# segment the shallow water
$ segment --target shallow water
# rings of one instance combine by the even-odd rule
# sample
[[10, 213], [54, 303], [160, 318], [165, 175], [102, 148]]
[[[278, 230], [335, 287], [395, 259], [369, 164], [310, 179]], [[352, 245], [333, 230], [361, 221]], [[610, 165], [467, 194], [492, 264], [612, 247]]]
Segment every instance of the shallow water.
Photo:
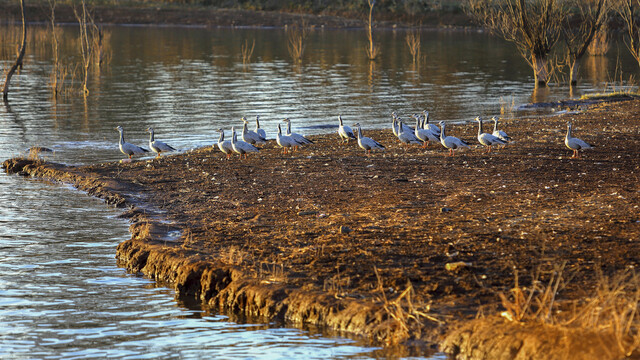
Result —
[[[514, 106], [536, 100], [548, 101], [567, 98], [568, 90], [559, 85], [533, 95], [530, 70], [508, 44], [481, 33], [427, 32], [423, 34], [424, 63], [412, 65], [402, 32], [385, 31], [379, 37], [384, 50], [379, 61], [371, 64], [363, 56], [364, 37], [361, 31], [313, 31], [302, 66], [292, 66], [281, 30], [115, 27], [110, 30], [110, 61], [92, 77], [89, 96], [66, 95], [54, 100], [47, 85], [51, 64], [47, 48], [28, 51], [23, 72], [14, 78], [9, 104], [0, 104], [0, 160], [24, 153], [29, 146], [47, 146], [55, 151], [40, 155], [67, 164], [88, 164], [122, 159], [117, 147], [117, 124], [125, 127], [127, 140], [143, 146], [147, 140], [146, 127], [154, 126], [157, 137], [182, 150], [211, 145], [217, 138], [216, 129], [240, 125], [239, 117], [261, 115], [261, 124], [272, 139], [280, 119], [291, 117], [294, 129], [307, 134], [333, 132], [340, 113], [347, 123], [360, 122], [364, 129], [387, 127], [392, 110], [404, 116], [428, 108], [434, 120], [465, 121], [479, 115], [495, 115]], [[115, 266], [115, 245], [128, 238], [127, 222], [117, 218], [118, 211], [71, 188], [0, 174], [0, 358], [202, 358], [351, 358], [406, 357], [410, 352], [387, 353], [348, 339], [324, 336], [311, 332], [273, 325], [239, 324], [176, 301], [173, 292]], [[584, 66], [582, 92], [599, 91], [615, 72], [617, 52], [607, 58], [590, 59]], [[242, 41], [256, 38], [256, 47], [252, 63], [243, 66], [239, 52]], [[62, 40], [70, 44], [77, 28], [65, 27]], [[620, 68], [635, 69], [621, 52]], [[67, 45], [65, 56], [73, 56]]]

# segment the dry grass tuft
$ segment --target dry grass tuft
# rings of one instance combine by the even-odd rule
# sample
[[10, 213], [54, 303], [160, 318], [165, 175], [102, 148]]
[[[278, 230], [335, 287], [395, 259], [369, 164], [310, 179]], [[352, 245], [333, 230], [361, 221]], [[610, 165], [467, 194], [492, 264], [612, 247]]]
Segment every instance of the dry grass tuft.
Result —
[[378, 283], [378, 289], [381, 295], [379, 299], [383, 304], [385, 312], [389, 315], [393, 322], [392, 327], [399, 329], [392, 338], [387, 338], [387, 342], [392, 343], [398, 343], [407, 339], [411, 336], [420, 336], [420, 330], [422, 326], [423, 319], [429, 320], [439, 324], [443, 322], [435, 317], [428, 314], [431, 305], [427, 304], [415, 305], [412, 298], [415, 294], [412, 284], [409, 282], [406, 289], [393, 299], [388, 298], [386, 294], [381, 276], [377, 268], [374, 268]]
[[334, 297], [338, 298], [338, 299], [343, 297], [346, 295], [345, 288], [349, 288], [351, 285], [351, 279], [349, 276], [345, 277], [341, 274], [338, 269], [338, 273], [332, 277], [324, 280], [323, 291], [329, 292], [334, 294]]
[[557, 305], [557, 293], [568, 283], [562, 278], [566, 262], [556, 267], [549, 275], [549, 279], [544, 284], [541, 280], [541, 273], [539, 269], [534, 276], [531, 288], [520, 287], [517, 274], [515, 276], [515, 287], [507, 294], [499, 293], [502, 303], [506, 310], [500, 314], [508, 320], [522, 322], [538, 322], [557, 325], [569, 328], [580, 328], [612, 334], [616, 340], [617, 345], [622, 352], [629, 355], [640, 347], [640, 320], [638, 313], [640, 302], [640, 277], [633, 272], [628, 271], [611, 277], [604, 276], [600, 270], [598, 274], [598, 282], [593, 295], [585, 300], [580, 300], [571, 304], [572, 308], [561, 312]]
[[601, 271], [598, 271], [598, 283], [594, 295], [575, 311], [573, 316], [563, 321], [563, 325], [580, 327], [612, 333], [615, 337], [619, 349], [628, 356], [634, 351], [640, 347], [640, 320], [638, 313], [640, 302], [640, 277], [635, 272], [627, 271], [611, 277], [604, 276]]
[[532, 280], [532, 286], [528, 289], [520, 287], [518, 273], [515, 273], [515, 286], [510, 291], [508, 295], [501, 292], [498, 294], [501, 300], [503, 307], [507, 310], [500, 314], [509, 320], [518, 321], [539, 321], [545, 323], [552, 323], [554, 319], [552, 314], [558, 290], [564, 287], [563, 273], [566, 263], [556, 266], [553, 271], [549, 274], [549, 279], [546, 284], [541, 281], [542, 272], [538, 269]]
[[287, 283], [287, 277], [284, 270], [284, 263], [272, 263], [262, 262], [260, 265], [258, 277], [264, 282], [271, 283]]
[[239, 266], [245, 264], [251, 256], [248, 252], [236, 246], [232, 246], [224, 249], [220, 252], [220, 260], [227, 264]]

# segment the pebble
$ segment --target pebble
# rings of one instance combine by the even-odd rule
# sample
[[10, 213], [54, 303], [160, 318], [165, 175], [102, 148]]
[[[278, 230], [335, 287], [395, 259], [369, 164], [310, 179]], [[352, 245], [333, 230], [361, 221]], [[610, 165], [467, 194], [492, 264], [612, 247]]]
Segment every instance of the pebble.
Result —
[[353, 230], [346, 226], [340, 226], [339, 230], [341, 234], [347, 234], [353, 231]]

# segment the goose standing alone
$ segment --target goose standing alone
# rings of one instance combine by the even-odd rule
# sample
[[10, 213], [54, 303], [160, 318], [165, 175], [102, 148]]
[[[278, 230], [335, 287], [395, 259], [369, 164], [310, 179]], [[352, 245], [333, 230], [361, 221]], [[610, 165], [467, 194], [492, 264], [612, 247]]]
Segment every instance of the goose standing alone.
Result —
[[151, 127], [149, 127], [145, 130], [150, 133], [149, 146], [151, 150], [157, 154], [156, 156], [161, 156], [159, 155], [163, 152], [168, 152], [175, 151], [175, 148], [174, 148], [163, 142], [158, 140], [155, 140], [154, 135], [154, 129]]
[[218, 131], [220, 134], [219, 141], [218, 139], [217, 145], [220, 151], [226, 154], [226, 158], [229, 159], [232, 155], [234, 151], [233, 148], [232, 144], [230, 140], [224, 140], [224, 130], [220, 128]]
[[439, 123], [441, 130], [440, 137], [440, 141], [443, 146], [449, 150], [449, 156], [454, 156], [455, 153], [454, 150], [463, 147], [469, 148], [468, 144], [464, 141], [456, 137], [450, 136], [446, 136], [445, 131], [445, 126], [444, 122], [440, 121]]
[[[500, 130], [499, 131], [497, 127], [498, 125], [498, 119], [494, 116], [490, 119], [494, 122], [493, 135], [503, 140], [507, 143], [511, 141], [511, 137], [508, 136], [504, 131]], [[506, 146], [505, 144], [503, 147]]]
[[262, 129], [260, 128], [259, 121], [259, 115], [256, 115], [256, 125], [255, 132], [262, 138], [266, 140], [266, 132]]
[[278, 124], [278, 129], [276, 138], [276, 142], [279, 146], [283, 148], [283, 153], [287, 155], [287, 148], [295, 147], [301, 144], [295, 140], [295, 139], [290, 136], [284, 135], [282, 135], [282, 132], [280, 124]]
[[292, 133], [291, 130], [291, 123], [290, 119], [286, 118], [282, 121], [287, 123], [287, 131], [286, 135], [294, 139], [297, 143], [298, 144], [293, 146], [295, 152], [296, 149], [297, 151], [298, 146], [303, 145], [309, 144], [313, 144], [313, 141], [310, 140], [306, 138], [302, 135], [297, 133]]
[[248, 129], [248, 122], [246, 118], [242, 117], [243, 124], [242, 137], [243, 141], [253, 145], [256, 144], [260, 145], [265, 144], [266, 144], [266, 139], [262, 137], [256, 132], [249, 130]]
[[368, 137], [364, 137], [359, 123], [353, 124], [357, 129], [357, 136], [358, 144], [363, 150], [364, 148], [366, 155], [370, 155], [372, 149], [377, 149], [384, 150], [385, 148], [383, 145], [372, 139]]
[[350, 139], [357, 139], [353, 131], [349, 126], [345, 126], [343, 125], [343, 121], [341, 115], [338, 116], [339, 122], [339, 124], [338, 133], [342, 140], [343, 144], [346, 139], [346, 143], [348, 143]]
[[232, 127], [232, 140], [231, 144], [234, 152], [240, 154], [241, 160], [243, 155], [246, 160], [247, 156], [247, 152], [258, 152], [259, 150], [258, 148], [242, 140], [237, 140], [237, 135], [235, 131], [234, 127]]
[[482, 127], [482, 120], [480, 117], [476, 117], [474, 120], [478, 122], [478, 133], [477, 137], [479, 142], [487, 148], [487, 153], [490, 152], [493, 145], [506, 145], [506, 141], [501, 139], [498, 137], [488, 133], [484, 133]]
[[122, 153], [128, 156], [129, 160], [131, 160], [132, 156], [137, 155], [143, 154], [148, 151], [148, 150], [138, 146], [129, 143], [124, 140], [123, 129], [121, 126], [117, 126], [115, 130], [118, 130], [120, 134], [119, 144], [119, 148]]
[[587, 149], [591, 149], [593, 146], [578, 138], [572, 137], [572, 126], [571, 122], [567, 122], [567, 133], [565, 137], [565, 144], [569, 149], [573, 150], [572, 158], [579, 158], [579, 150]]

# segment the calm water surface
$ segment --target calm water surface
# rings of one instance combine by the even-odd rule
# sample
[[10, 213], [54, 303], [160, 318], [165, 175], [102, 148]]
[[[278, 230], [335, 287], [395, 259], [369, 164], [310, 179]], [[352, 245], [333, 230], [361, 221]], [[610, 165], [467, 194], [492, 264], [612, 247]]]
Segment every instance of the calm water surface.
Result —
[[[391, 110], [405, 115], [428, 108], [434, 120], [465, 121], [479, 115], [491, 116], [535, 100], [549, 101], [568, 97], [568, 89], [557, 85], [533, 95], [531, 72], [510, 45], [481, 33], [423, 32], [423, 52], [427, 59], [418, 65], [412, 64], [401, 32], [380, 32], [381, 59], [373, 64], [363, 58], [364, 36], [360, 31], [316, 31], [310, 36], [303, 65], [294, 66], [290, 61], [283, 32], [278, 30], [111, 27], [107, 65], [92, 74], [89, 97], [63, 96], [54, 101], [47, 86], [52, 65], [46, 45], [28, 50], [24, 71], [14, 78], [9, 104], [0, 106], [0, 160], [21, 154], [35, 144], [56, 150], [49, 159], [70, 164], [88, 164], [122, 159], [117, 147], [117, 124], [125, 128], [127, 140], [144, 146], [147, 140], [146, 127], [154, 126], [157, 137], [182, 150], [211, 145], [217, 138], [216, 129], [242, 125], [239, 117], [261, 115], [261, 124], [271, 138], [283, 117], [291, 117], [294, 129], [307, 134], [333, 132], [338, 113], [349, 123], [360, 122], [364, 129], [388, 127]], [[126, 222], [117, 218], [118, 211], [67, 187], [0, 174], [0, 358], [202, 358], [350, 358], [405, 357], [407, 352], [388, 354], [346, 338], [326, 337], [307, 331], [264, 325], [232, 323], [225, 317], [176, 302], [172, 291], [139, 277], [127, 274], [115, 265], [115, 245], [129, 237]], [[626, 52], [613, 50], [608, 57], [590, 58], [584, 66], [580, 92], [601, 91], [605, 83], [613, 81], [616, 71], [636, 71]], [[61, 37], [64, 59], [76, 57], [73, 46], [77, 29], [66, 26]], [[257, 40], [251, 64], [242, 65], [241, 43]]]

